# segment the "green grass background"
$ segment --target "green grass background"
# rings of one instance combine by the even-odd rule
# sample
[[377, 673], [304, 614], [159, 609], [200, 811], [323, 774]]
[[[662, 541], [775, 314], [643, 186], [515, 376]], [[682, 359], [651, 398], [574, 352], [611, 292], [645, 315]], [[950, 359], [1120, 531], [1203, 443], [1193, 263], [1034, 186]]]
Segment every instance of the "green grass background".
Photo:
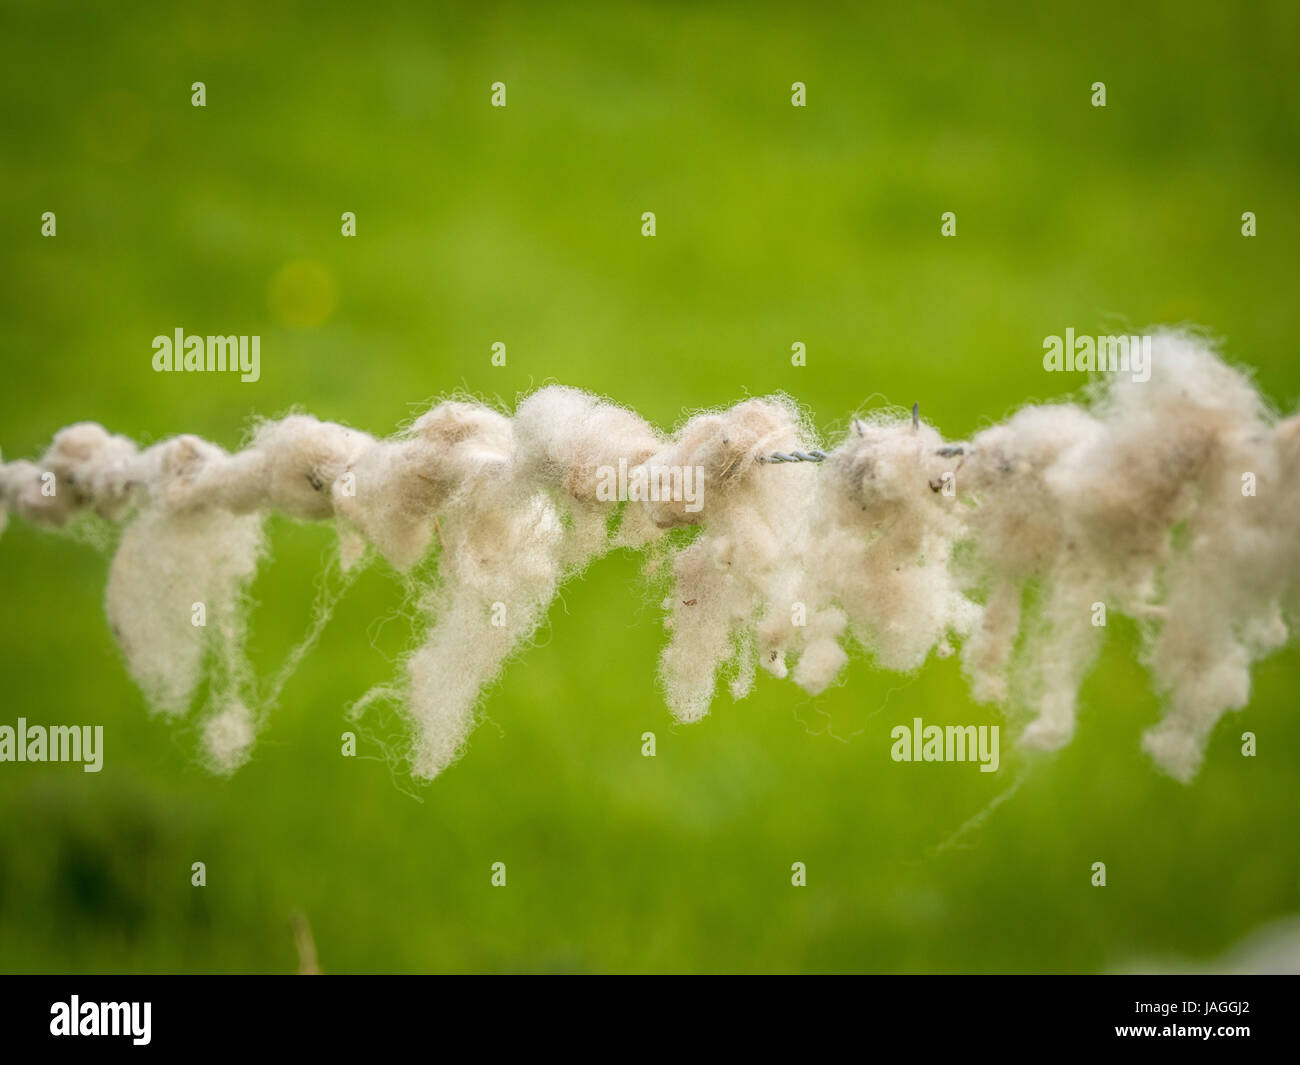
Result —
[[[1295, 351], [1300, 8], [1293, 4], [514, 5], [192, 3], [130, 7], [9, 0], [0, 14], [0, 444], [6, 457], [37, 456], [60, 425], [89, 418], [146, 442], [188, 430], [235, 448], [251, 418], [294, 406], [384, 435], [441, 393], [460, 388], [506, 402], [549, 380], [602, 392], [668, 427], [687, 410], [784, 389], [835, 430], [855, 408], [913, 401], [953, 439], [1080, 382], [1041, 371], [1042, 337], [1188, 322], [1210, 327], [1283, 409], [1300, 395]], [[226, 781], [198, 767], [194, 732], [151, 719], [122, 665], [101, 610], [107, 560], [86, 546], [13, 523], [0, 541], [0, 722], [104, 723], [107, 765], [98, 776], [64, 765], [0, 765], [0, 969], [7, 971], [293, 971], [291, 912], [306, 914], [327, 971], [1097, 971], [1141, 957], [1208, 959], [1265, 922], [1299, 909], [1297, 649], [1259, 665], [1250, 707], [1220, 724], [1200, 777], [1186, 788], [1160, 775], [1138, 747], [1160, 706], [1133, 654], [1136, 630], [1116, 619], [1084, 692], [1077, 739], [1058, 755], [1022, 758], [1003, 729], [1003, 769], [891, 763], [888, 730], [900, 722], [996, 723], [997, 713], [972, 704], [952, 659], [903, 678], [855, 661], [844, 684], [815, 699], [765, 676], [742, 703], [722, 693], [704, 723], [676, 728], [655, 689], [660, 617], [633, 554], [608, 556], [564, 591], [537, 643], [503, 673], [464, 758], [413, 801], [367, 741], [356, 760], [340, 757], [343, 706], [391, 674], [410, 641], [398, 579], [379, 565], [362, 576], [288, 689], [250, 764]], [[273, 555], [256, 582], [251, 654], [270, 672], [305, 629], [331, 530], [272, 521]], [[261, 382], [151, 372], [151, 337], [176, 329], [263, 337]], [[942, 844], [1019, 779], [1018, 790], [950, 846]], [[1242, 730], [1259, 734], [1258, 758], [1239, 756]], [[508, 108], [487, 106], [495, 80], [508, 83]], [[940, 213], [957, 212], [958, 237], [940, 238]], [[790, 107], [791, 82], [808, 84], [808, 108]], [[58, 237], [40, 237], [41, 212], [57, 212]], [[358, 237], [340, 237], [341, 212], [357, 212]], [[507, 862], [508, 887], [489, 886], [492, 862]], [[644, 730], [658, 734], [658, 757], [639, 756]], [[790, 886], [791, 862], [807, 863], [808, 887]], [[1108, 107], [1089, 106], [1092, 82], [1106, 82]], [[1090, 886], [1092, 862], [1107, 862], [1108, 887]], [[644, 210], [657, 212], [658, 236], [639, 235]], [[202, 860], [209, 886], [190, 887], [190, 863]], [[1245, 210], [1258, 213], [1259, 236], [1239, 234]], [[207, 108], [189, 105], [195, 80], [207, 83]], [[807, 344], [808, 366], [790, 366], [792, 342]], [[507, 368], [488, 362], [496, 340], [508, 344]]]

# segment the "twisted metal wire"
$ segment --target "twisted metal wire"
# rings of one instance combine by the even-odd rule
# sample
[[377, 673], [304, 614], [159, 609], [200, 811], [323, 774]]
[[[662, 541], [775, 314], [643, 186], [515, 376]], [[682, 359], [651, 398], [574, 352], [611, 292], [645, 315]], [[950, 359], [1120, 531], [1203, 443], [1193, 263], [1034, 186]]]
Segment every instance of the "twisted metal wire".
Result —
[[757, 456], [757, 460], [762, 463], [810, 462], [819, 463], [828, 458], [828, 453], [820, 450], [811, 451], [775, 452], [769, 455], [763, 455]]
[[[795, 462], [804, 462], [821, 463], [830, 457], [830, 453], [816, 449], [808, 451], [774, 452], [770, 454], [757, 456], [757, 462], [765, 464], [775, 464]], [[945, 457], [964, 456], [973, 450], [969, 445], [959, 444], [950, 444], [939, 447], [935, 452], [936, 456]], [[911, 411], [913, 428], [919, 428], [919, 403], [914, 403]], [[853, 425], [859, 436], [863, 434], [862, 423], [855, 418]]]

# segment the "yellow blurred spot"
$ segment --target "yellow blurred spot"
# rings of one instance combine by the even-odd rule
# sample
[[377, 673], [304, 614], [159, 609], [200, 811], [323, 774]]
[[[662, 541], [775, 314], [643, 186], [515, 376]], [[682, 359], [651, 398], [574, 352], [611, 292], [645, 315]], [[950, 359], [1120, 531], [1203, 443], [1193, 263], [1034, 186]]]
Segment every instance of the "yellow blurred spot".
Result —
[[309, 260], [298, 260], [287, 263], [272, 278], [269, 286], [268, 301], [271, 311], [280, 322], [293, 328], [310, 329], [319, 326], [331, 316], [337, 305], [337, 287], [331, 272], [320, 263]]

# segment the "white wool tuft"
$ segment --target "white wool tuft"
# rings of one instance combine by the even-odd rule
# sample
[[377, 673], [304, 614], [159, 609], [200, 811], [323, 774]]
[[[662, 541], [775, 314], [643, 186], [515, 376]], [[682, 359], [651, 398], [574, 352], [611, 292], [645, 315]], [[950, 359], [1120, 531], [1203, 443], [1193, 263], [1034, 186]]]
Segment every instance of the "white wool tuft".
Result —
[[[722, 413], [707, 413], [688, 420], [671, 443], [646, 460], [649, 467], [702, 471], [697, 512], [683, 499], [646, 502], [652, 522], [662, 528], [691, 524], [702, 525], [696, 538], [673, 558], [674, 585], [665, 622], [672, 635], [661, 657], [660, 676], [670, 709], [680, 721], [695, 721], [707, 714], [720, 667], [733, 661], [741, 678], [748, 676], [754, 655], [769, 672], [785, 673], [784, 653], [796, 638], [790, 618], [800, 568], [799, 548], [805, 540], [817, 485], [813, 472], [788, 465], [765, 466], [756, 461], [761, 454], [809, 448], [815, 445], [797, 409], [786, 399], [748, 400]], [[743, 681], [734, 691], [746, 691]]]
[[964, 528], [962, 510], [955, 492], [944, 493], [944, 477], [952, 472], [953, 461], [936, 454], [944, 442], [936, 431], [922, 423], [901, 419], [874, 423], [860, 421], [827, 462], [806, 554], [805, 584], [815, 612], [808, 625], [810, 663], [801, 663], [795, 679], [813, 694], [834, 680], [829, 665], [837, 660], [825, 645], [839, 641], [846, 631], [870, 651], [881, 666], [896, 671], [914, 671], [949, 633], [967, 633], [978, 615], [978, 608], [962, 595], [948, 567], [954, 542]]
[[515, 450], [514, 463], [518, 477], [533, 489], [548, 493], [571, 526], [563, 562], [570, 568], [584, 566], [591, 558], [607, 549], [612, 500], [600, 500], [600, 488], [619, 467], [620, 460], [629, 468], [642, 464], [662, 444], [658, 435], [643, 419], [626, 409], [569, 387], [549, 386], [521, 401], [513, 420]]
[[242, 702], [232, 701], [205, 722], [203, 730], [203, 745], [213, 771], [224, 774], [232, 773], [247, 761], [254, 742], [256, 730], [252, 712]]
[[[242, 677], [243, 599], [262, 550], [262, 516], [236, 515], [217, 509], [202, 508], [173, 513], [157, 509], [144, 510], [126, 529], [111, 564], [105, 598], [108, 619], [132, 675], [153, 706], [169, 715], [185, 714], [197, 689], [206, 655], [211, 657], [224, 678]], [[194, 603], [203, 603], [205, 625], [195, 625]]]
[[[970, 520], [979, 557], [976, 575], [990, 590], [983, 621], [962, 652], [977, 697], [1003, 702], [1017, 694], [1037, 711], [1021, 743], [1051, 749], [1066, 743], [1074, 731], [1077, 691], [1096, 654], [1104, 629], [1092, 624], [1093, 603], [1144, 621], [1144, 657], [1171, 704], [1168, 714], [1144, 739], [1144, 746], [1162, 768], [1184, 781], [1196, 774], [1210, 731], [1224, 712], [1246, 705], [1251, 661], [1286, 641], [1282, 599], [1296, 584], [1296, 566], [1284, 558], [1296, 528], [1286, 512], [1295, 493], [1277, 474], [1276, 440], [1261, 400], [1246, 376], [1226, 365], [1198, 338], [1170, 331], [1153, 337], [1150, 381], [1140, 382], [1122, 374], [1099, 382], [1089, 411], [1065, 404], [1027, 408], [975, 438], [964, 482], [977, 503]], [[1031, 617], [1022, 618], [1022, 598], [1032, 581], [1037, 589]], [[1260, 478], [1257, 498], [1242, 492], [1244, 473]]]
[[439, 507], [464, 483], [473, 483], [483, 473], [503, 469], [508, 457], [511, 429], [508, 419], [484, 407], [460, 402], [442, 403], [418, 419], [409, 432], [393, 440], [370, 442], [332, 480], [333, 505], [339, 514], [351, 522], [399, 570], [407, 570], [426, 554], [433, 538], [434, 517]]

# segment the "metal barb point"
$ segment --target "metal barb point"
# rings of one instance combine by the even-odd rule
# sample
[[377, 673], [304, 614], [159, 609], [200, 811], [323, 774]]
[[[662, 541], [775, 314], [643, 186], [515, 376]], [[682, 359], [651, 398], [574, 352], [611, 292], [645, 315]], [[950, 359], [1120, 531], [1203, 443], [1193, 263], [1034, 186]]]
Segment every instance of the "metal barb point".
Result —
[[919, 402], [915, 402], [912, 407], [912, 427], [915, 432], [919, 427]]

